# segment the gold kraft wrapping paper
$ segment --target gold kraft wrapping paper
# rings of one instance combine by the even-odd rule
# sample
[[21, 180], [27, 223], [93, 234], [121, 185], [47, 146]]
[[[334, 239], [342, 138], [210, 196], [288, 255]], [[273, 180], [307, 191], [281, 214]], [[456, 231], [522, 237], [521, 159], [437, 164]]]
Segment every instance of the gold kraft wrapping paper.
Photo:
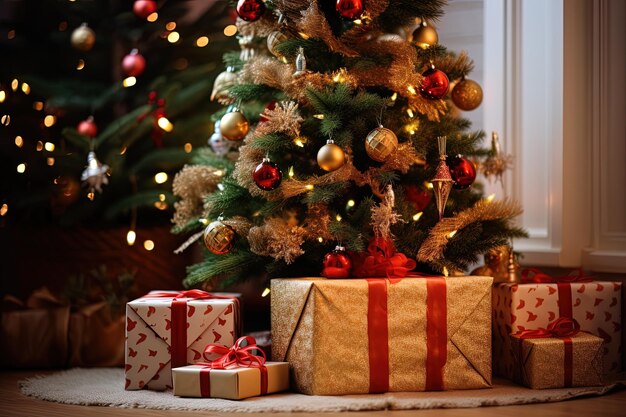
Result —
[[[292, 369], [292, 381], [296, 390], [309, 395], [330, 395], [361, 394], [369, 392], [368, 305], [368, 285], [365, 279], [298, 278], [294, 279], [274, 279], [271, 284], [272, 346], [272, 360], [289, 362]], [[491, 277], [446, 277], [447, 295], [447, 362], [444, 368], [444, 386], [445, 390], [487, 388], [491, 386]], [[424, 391], [426, 371], [426, 278], [408, 278], [387, 283], [388, 295], [389, 391]]]
[[[209, 372], [210, 384], [210, 397], [238, 400], [261, 395], [260, 369], [236, 367], [231, 369], [214, 369]], [[190, 365], [172, 369], [173, 387], [174, 395], [185, 397], [202, 397], [200, 385], [200, 371], [206, 367], [199, 365]], [[284, 362], [266, 362], [268, 385], [267, 394], [283, 391], [289, 389], [289, 364]]]
[[[523, 339], [522, 346], [523, 367], [517, 366], [514, 376], [514, 381], [534, 389], [560, 388], [564, 386], [564, 360], [565, 350], [563, 340], [558, 338], [540, 338], [538, 339]], [[582, 332], [572, 337], [573, 364], [572, 387], [598, 386], [603, 384], [603, 339], [587, 333]], [[519, 365], [519, 338], [511, 334], [514, 362]]]

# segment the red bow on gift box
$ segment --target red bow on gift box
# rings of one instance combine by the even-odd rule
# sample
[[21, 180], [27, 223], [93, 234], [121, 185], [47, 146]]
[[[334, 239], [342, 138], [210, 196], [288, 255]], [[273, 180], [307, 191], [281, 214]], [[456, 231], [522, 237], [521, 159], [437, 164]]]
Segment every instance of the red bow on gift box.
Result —
[[[256, 345], [256, 340], [251, 336], [243, 336], [238, 339], [233, 346], [229, 348], [218, 344], [210, 344], [206, 346], [203, 355], [208, 362], [204, 363], [197, 363], [197, 365], [202, 365], [214, 369], [226, 369], [234, 365], [242, 367], [262, 367], [266, 361], [265, 353]], [[208, 355], [217, 354], [222, 355], [217, 358], [212, 360], [208, 359]]]
[[416, 267], [416, 262], [402, 253], [396, 251], [392, 239], [374, 238], [369, 243], [366, 253], [357, 254], [354, 260], [354, 264], [353, 275], [360, 277], [374, 277], [403, 278], [407, 276], [409, 272]]
[[580, 333], [580, 325], [576, 320], [564, 317], [561, 317], [548, 325], [547, 328], [541, 328], [529, 330], [521, 330], [514, 334], [517, 337], [521, 339], [546, 338], [556, 337], [557, 338], [570, 337]]
[[554, 277], [544, 273], [540, 270], [536, 268], [527, 268], [522, 271], [521, 282], [524, 283], [563, 283], [586, 282], [592, 282], [595, 277], [585, 274], [582, 268], [574, 271], [567, 275]]

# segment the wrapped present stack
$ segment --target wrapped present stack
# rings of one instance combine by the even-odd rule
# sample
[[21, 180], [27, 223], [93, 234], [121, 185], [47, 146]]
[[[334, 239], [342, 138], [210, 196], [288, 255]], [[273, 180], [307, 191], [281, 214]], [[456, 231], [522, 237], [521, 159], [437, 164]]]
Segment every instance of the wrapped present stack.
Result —
[[581, 330], [599, 338], [604, 342], [602, 347], [603, 359], [603, 372], [610, 375], [620, 371], [622, 358], [621, 317], [621, 283], [615, 282], [597, 281], [579, 271], [574, 275], [559, 277], [551, 277], [536, 269], [527, 269], [522, 272], [522, 283], [503, 283], [495, 285], [493, 293], [494, 353], [494, 371], [499, 375], [513, 379], [520, 366], [515, 359], [516, 349], [510, 335], [529, 330], [546, 329], [559, 318], [574, 319], [579, 325]]
[[172, 389], [171, 369], [204, 360], [202, 354], [208, 344], [219, 344], [223, 346], [231, 346], [239, 335], [241, 326], [239, 300], [235, 296], [211, 294], [200, 290], [178, 291], [153, 291], [143, 297], [128, 303], [126, 311], [126, 329], [125, 386], [126, 390], [148, 389], [157, 390]]

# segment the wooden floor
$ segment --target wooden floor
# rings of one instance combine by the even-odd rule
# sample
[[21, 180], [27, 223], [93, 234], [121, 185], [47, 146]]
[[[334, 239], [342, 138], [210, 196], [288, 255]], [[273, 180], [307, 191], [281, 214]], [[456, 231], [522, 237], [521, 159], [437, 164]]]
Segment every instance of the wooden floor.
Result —
[[[485, 417], [556, 417], [589, 416], [597, 417], [620, 416], [626, 416], [626, 390], [620, 390], [601, 397], [593, 397], [546, 404], [535, 404], [520, 406], [488, 407], [468, 409], [449, 409], [401, 411], [380, 411], [341, 413], [321, 413], [326, 417], [351, 414], [357, 417], [373, 417], [377, 416], [394, 417], [405, 417], [418, 413], [420, 417], [476, 416]], [[152, 416], [156, 417], [165, 416], [217, 416], [221, 414], [216, 412], [169, 411], [142, 409], [129, 409], [106, 407], [91, 407], [59, 404], [39, 400], [24, 396], [20, 392], [17, 385], [17, 381], [43, 372], [0, 372], [0, 416], [5, 417], [17, 416], [22, 417], [61, 417], [84, 416], [96, 417], [105, 416]], [[308, 417], [314, 413], [263, 413], [277, 416]], [[250, 413], [228, 413], [228, 416], [251, 417]]]

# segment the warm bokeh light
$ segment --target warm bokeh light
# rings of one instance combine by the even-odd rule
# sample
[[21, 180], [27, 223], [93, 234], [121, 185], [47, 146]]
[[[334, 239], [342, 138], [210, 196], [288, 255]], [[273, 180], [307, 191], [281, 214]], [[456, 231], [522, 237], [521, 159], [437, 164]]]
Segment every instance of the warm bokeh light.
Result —
[[204, 47], [208, 45], [209, 41], [209, 38], [206, 36], [202, 36], [196, 39], [196, 46], [200, 47]]
[[15, 38], [15, 34], [16, 34], [15, 30], [9, 30], [7, 34], [7, 38], [10, 40]]
[[146, 19], [149, 22], [155, 22], [158, 18], [158, 13], [156, 12], [151, 13]]
[[27, 95], [29, 94], [31, 90], [30, 87], [28, 83], [24, 82], [21, 87], [22, 92]]
[[266, 287], [263, 291], [261, 295], [261, 297], [265, 297], [270, 294], [270, 288]]
[[17, 79], [13, 79], [11, 83], [11, 87], [13, 91], [17, 91], [17, 90], [19, 86], [19, 81]]
[[416, 91], [414, 87], [410, 85], [407, 88], [408, 92], [412, 94], [416, 94]]
[[82, 70], [85, 66], [85, 61], [83, 59], [79, 59], [76, 66], [76, 70]]
[[225, 36], [234, 36], [237, 32], [237, 27], [234, 25], [229, 25], [224, 28], [223, 32]]
[[339, 214], [336, 215], [336, 219], [338, 222], [342, 221], [342, 216]]
[[423, 214], [423, 212], [419, 212], [415, 214], [412, 217], [413, 221], [418, 221], [421, 217]]
[[455, 231], [450, 232], [447, 236], [449, 239], [455, 236], [457, 232], [457, 230], [453, 230]]
[[161, 116], [157, 121], [158, 126], [162, 129], [167, 132], [171, 132], [172, 131], [174, 127], [172, 123], [165, 117]]
[[26, 164], [24, 163], [19, 163], [21, 164], [17, 165], [17, 172], [20, 173], [20, 174], [25, 172], [26, 168]]
[[175, 22], [171, 21], [167, 23], [166, 24], [165, 26], [168, 31], [173, 31], [176, 27], [177, 26]]
[[8, 206], [5, 202], [0, 208], [0, 216], [5, 216], [7, 214], [8, 210]]
[[15, 137], [15, 145], [20, 148], [23, 146], [24, 142], [24, 141], [22, 137], [18, 135], [18, 136]]
[[288, 176], [291, 178], [293, 178], [295, 174], [294, 175], [294, 170], [293, 166], [290, 166], [288, 170]]
[[497, 194], [494, 193], [490, 194], [490, 195], [486, 197], [486, 199], [488, 202], [492, 202], [495, 199], [496, 195]]
[[178, 32], [174, 31], [170, 33], [169, 33], [167, 37], [168, 42], [173, 43], [175, 43], [179, 41], [180, 39], [180, 35]]
[[125, 78], [122, 83], [122, 85], [126, 88], [134, 86], [136, 83], [136, 77], [132, 76]]
[[129, 230], [127, 233], [126, 240], [127, 238], [127, 243], [129, 246], [133, 246], [136, 240], [136, 232], [133, 230]]
[[191, 143], [185, 143], [184, 147], [184, 151], [187, 153], [190, 153], [193, 149], [193, 147]]
[[54, 115], [46, 115], [44, 119], [44, 124], [46, 127], [50, 127], [54, 125], [55, 124], [57, 119], [56, 118]]
[[36, 147], [36, 151], [42, 151], [44, 149], [44, 145], [42, 141], [37, 141]]
[[49, 166], [53, 166], [55, 163], [55, 158], [51, 157], [48, 157], [46, 162], [47, 162], [48, 167]]
[[155, 247], [155, 245], [153, 241], [151, 240], [147, 240], [145, 241], [144, 242], [144, 248], [148, 251], [152, 251]]
[[53, 152], [55, 149], [55, 144], [51, 142], [46, 142], [44, 146], [44, 149], [49, 152]]
[[6, 99], [6, 92], [4, 90], [0, 90], [0, 103], [4, 102]]
[[158, 172], [160, 173], [155, 174], [154, 179], [157, 184], [161, 184], [165, 183], [168, 179], [168, 177], [167, 173], [163, 172]]
[[33, 103], [33, 109], [39, 111], [43, 110], [44, 106], [44, 103], [40, 101], [37, 101]]
[[10, 115], [6, 114], [0, 118], [0, 123], [5, 126], [7, 126], [10, 124], [11, 120], [11, 119]]

